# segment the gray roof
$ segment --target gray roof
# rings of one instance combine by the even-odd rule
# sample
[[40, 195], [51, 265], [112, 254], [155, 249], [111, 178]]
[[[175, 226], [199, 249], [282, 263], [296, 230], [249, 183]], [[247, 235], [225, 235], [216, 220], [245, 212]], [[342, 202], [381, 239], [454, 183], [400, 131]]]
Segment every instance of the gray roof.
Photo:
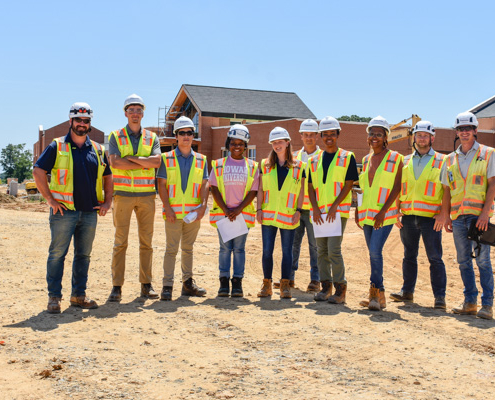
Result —
[[470, 111], [475, 114], [477, 118], [488, 118], [495, 117], [495, 96], [494, 96], [481, 103], [469, 110]]
[[197, 106], [204, 116], [211, 115], [228, 117], [234, 114], [239, 118], [256, 119], [263, 119], [316, 118], [309, 108], [307, 107], [295, 93], [289, 92], [279, 92], [258, 90], [240, 89], [206, 86], [184, 84], [184, 88], [188, 96]]

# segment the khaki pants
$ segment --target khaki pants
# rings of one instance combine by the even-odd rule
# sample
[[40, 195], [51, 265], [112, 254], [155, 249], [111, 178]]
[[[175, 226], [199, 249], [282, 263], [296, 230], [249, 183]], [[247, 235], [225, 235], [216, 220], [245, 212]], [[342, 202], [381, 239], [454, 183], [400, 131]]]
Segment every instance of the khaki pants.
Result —
[[183, 282], [187, 280], [193, 276], [192, 270], [193, 264], [193, 247], [197, 237], [200, 228], [201, 222], [197, 220], [189, 224], [187, 224], [181, 220], [176, 220], [173, 224], [165, 220], [166, 244], [166, 248], [163, 265], [164, 275], [163, 282], [163, 286], [173, 286], [174, 278], [174, 274], [176, 258], [180, 243], [181, 249], [181, 258], [182, 278]]
[[135, 211], [138, 226], [139, 246], [139, 279], [140, 283], [152, 283], [152, 256], [153, 254], [152, 241], [154, 225], [155, 205], [155, 196], [130, 197], [115, 195], [113, 203], [113, 218], [115, 229], [115, 235], [112, 262], [112, 278], [113, 286], [122, 286], [124, 282], [126, 258], [126, 252], [128, 245], [128, 237], [132, 212]]

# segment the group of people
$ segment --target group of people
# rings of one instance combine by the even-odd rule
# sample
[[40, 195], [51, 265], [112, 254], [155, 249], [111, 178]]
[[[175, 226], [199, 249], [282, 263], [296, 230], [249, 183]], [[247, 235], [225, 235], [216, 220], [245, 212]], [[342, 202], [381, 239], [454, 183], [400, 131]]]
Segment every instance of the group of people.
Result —
[[[193, 121], [183, 115], [175, 121], [173, 131], [177, 141], [175, 149], [162, 154], [156, 133], [140, 127], [146, 105], [138, 95], [131, 95], [125, 100], [124, 109], [129, 124], [109, 135], [108, 160], [103, 147], [89, 139], [93, 112], [87, 103], [75, 103], [70, 110], [70, 130], [66, 136], [55, 139], [45, 150], [36, 163], [33, 174], [40, 191], [50, 206], [51, 241], [47, 263], [48, 313], [61, 312], [63, 264], [73, 236], [74, 242], [71, 305], [91, 309], [99, 305], [85, 295], [91, 251], [98, 215], [104, 216], [112, 205], [115, 235], [112, 259], [112, 289], [108, 301], [119, 302], [122, 298], [130, 222], [133, 211], [137, 218], [139, 243], [139, 278], [142, 298], [172, 300], [176, 256], [181, 246], [182, 296], [204, 296], [207, 292], [193, 280], [193, 249], [211, 190], [214, 204], [208, 216], [212, 225], [240, 222], [245, 229], [227, 241], [219, 226], [219, 297], [242, 297], [247, 233], [257, 222], [261, 225], [263, 281], [258, 297], [272, 297], [274, 287], [280, 289], [280, 298], [291, 298], [304, 234], [308, 238], [311, 271], [307, 291], [314, 292], [314, 300], [342, 304], [346, 301], [347, 283], [341, 245], [351, 210], [353, 183], [360, 180], [354, 221], [364, 231], [371, 267], [369, 297], [360, 305], [378, 311], [386, 308], [382, 250], [394, 224], [398, 227], [404, 248], [402, 289], [389, 296], [395, 301], [413, 301], [418, 269], [417, 257], [421, 236], [428, 256], [435, 308], [445, 309], [446, 273], [442, 255], [442, 229], [453, 233], [464, 290], [464, 302], [452, 312], [493, 319], [493, 277], [489, 245], [482, 245], [476, 260], [480, 273], [482, 307], [478, 310], [478, 295], [471, 253], [474, 244], [466, 235], [472, 224], [485, 231], [492, 213], [495, 194], [495, 166], [494, 149], [477, 143], [477, 118], [469, 112], [458, 114], [454, 126], [461, 144], [456, 151], [446, 156], [433, 150], [435, 130], [430, 121], [420, 121], [414, 127], [414, 152], [406, 157], [388, 148], [389, 124], [382, 116], [374, 117], [367, 126], [367, 140], [371, 151], [362, 159], [362, 170], [359, 175], [354, 154], [337, 146], [342, 127], [334, 117], [303, 121], [299, 130], [304, 148], [293, 152], [289, 131], [278, 126], [269, 133], [270, 155], [259, 164], [245, 156], [250, 137], [248, 127], [239, 124], [231, 127], [226, 138], [227, 157], [212, 161], [209, 175], [206, 157], [192, 150], [195, 127]], [[152, 241], [157, 190], [163, 205], [166, 239], [162, 289], [159, 295], [152, 286]], [[280, 281], [273, 282], [273, 255], [277, 231], [280, 235], [282, 252]], [[337, 226], [338, 233], [315, 235], [315, 225]], [[316, 145], [319, 135], [323, 144], [322, 148]]]

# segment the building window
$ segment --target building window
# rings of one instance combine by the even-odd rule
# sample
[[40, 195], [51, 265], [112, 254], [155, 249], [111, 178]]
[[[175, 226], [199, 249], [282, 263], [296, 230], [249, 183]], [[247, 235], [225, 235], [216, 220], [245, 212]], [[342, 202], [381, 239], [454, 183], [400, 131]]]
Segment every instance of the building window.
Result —
[[229, 155], [229, 151], [224, 147], [222, 147], [221, 150], [221, 158], [227, 157]]
[[250, 145], [252, 146], [248, 146], [248, 158], [254, 161], [256, 160], [256, 146], [254, 145]]

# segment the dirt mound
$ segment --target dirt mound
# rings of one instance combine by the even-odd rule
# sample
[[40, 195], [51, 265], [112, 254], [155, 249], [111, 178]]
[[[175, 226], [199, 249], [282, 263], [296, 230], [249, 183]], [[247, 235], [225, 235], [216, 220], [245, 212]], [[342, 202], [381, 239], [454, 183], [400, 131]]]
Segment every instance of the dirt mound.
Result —
[[18, 202], [17, 198], [10, 195], [4, 193], [0, 193], [0, 203], [14, 203]]

